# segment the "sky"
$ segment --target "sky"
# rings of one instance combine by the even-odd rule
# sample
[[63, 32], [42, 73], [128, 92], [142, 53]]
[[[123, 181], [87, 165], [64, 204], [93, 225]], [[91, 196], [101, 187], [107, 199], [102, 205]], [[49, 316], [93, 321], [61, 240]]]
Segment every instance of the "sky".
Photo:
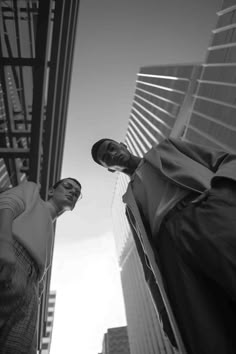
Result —
[[206, 52], [217, 18], [216, 13], [220, 8], [222, 0], [80, 0], [80, 6], [71, 85], [62, 173], [62, 177], [72, 176], [78, 179], [82, 185], [83, 198], [77, 205], [74, 211], [63, 215], [57, 222], [51, 287], [57, 294], [51, 354], [96, 354], [101, 352], [103, 336], [108, 328], [126, 325], [126, 321], [115, 244], [112, 229], [111, 209], [114, 187], [117, 176], [106, 171], [92, 161], [90, 152], [92, 144], [101, 138], [108, 137], [120, 141], [124, 140], [135, 89], [136, 74], [141, 66], [204, 62]]

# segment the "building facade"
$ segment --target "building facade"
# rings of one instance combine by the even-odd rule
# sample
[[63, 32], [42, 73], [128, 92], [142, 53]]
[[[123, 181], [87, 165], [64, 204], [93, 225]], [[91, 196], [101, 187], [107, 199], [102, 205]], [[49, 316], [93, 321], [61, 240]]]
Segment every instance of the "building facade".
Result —
[[44, 334], [42, 338], [42, 343], [40, 351], [37, 353], [42, 354], [49, 354], [50, 352], [51, 343], [52, 337], [53, 325], [55, 309], [56, 301], [56, 292], [54, 291], [50, 291], [48, 298], [47, 315], [45, 323], [45, 327]]
[[[130, 151], [140, 157], [154, 145], [159, 143], [165, 138], [171, 136], [206, 145], [220, 148], [235, 153], [236, 149], [236, 105], [235, 101], [236, 93], [236, 30], [236, 0], [227, 0], [223, 2], [221, 10], [217, 13], [218, 19], [216, 27], [213, 31], [204, 64], [149, 67], [142, 67], [137, 76], [136, 88], [126, 134], [125, 141]], [[131, 354], [147, 354], [172, 353], [176, 351], [164, 335], [155, 305], [145, 281], [141, 263], [125, 215], [125, 207], [121, 200], [129, 181], [128, 177], [119, 174], [116, 184], [112, 207], [113, 224], [119, 263], [121, 270], [121, 276], [127, 319]], [[180, 342], [179, 350], [176, 352], [185, 353], [184, 345]]]
[[122, 327], [111, 328], [110, 327], [104, 335], [102, 353], [99, 354], [130, 354], [129, 343], [127, 329], [126, 325]]
[[236, 152], [236, 105], [235, 101], [236, 93], [236, 33], [235, 29], [236, 23], [236, 1], [232, 0], [225, 0], [220, 11], [217, 13], [218, 17], [216, 27], [213, 31], [212, 38], [206, 55], [206, 59], [198, 82], [197, 90], [194, 96], [194, 103], [192, 112], [187, 123], [184, 138], [191, 141], [196, 142], [210, 146], [221, 148], [227, 151]]

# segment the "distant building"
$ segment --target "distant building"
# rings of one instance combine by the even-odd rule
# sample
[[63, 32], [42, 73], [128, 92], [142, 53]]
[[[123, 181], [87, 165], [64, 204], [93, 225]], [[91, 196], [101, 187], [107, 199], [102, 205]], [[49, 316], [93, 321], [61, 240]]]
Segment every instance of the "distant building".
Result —
[[[213, 33], [211, 41], [204, 64], [142, 67], [137, 76], [136, 86], [125, 142], [132, 153], [141, 156], [153, 146], [169, 136], [177, 137], [198, 143], [220, 148], [236, 153], [236, 86], [235, 82], [236, 62], [236, 49], [235, 31], [236, 19], [234, 15], [236, 11], [236, 5], [235, 0], [225, 0], [222, 5], [222, 9], [217, 13], [218, 21]], [[115, 238], [119, 263], [121, 270], [121, 276], [127, 320], [131, 354], [169, 354], [175, 351], [163, 333], [156, 308], [144, 278], [143, 271], [125, 214], [125, 207], [122, 201], [122, 196], [126, 190], [127, 184], [129, 180], [127, 176], [120, 174], [116, 183], [112, 207], [112, 212]]]
[[127, 327], [125, 326], [123, 327], [112, 328], [108, 329], [106, 334], [104, 334], [103, 343], [102, 353], [99, 354], [130, 354], [129, 343], [127, 331]]
[[47, 315], [45, 323], [45, 327], [44, 336], [42, 337], [41, 344], [41, 349], [39, 352], [39, 354], [50, 354], [50, 350], [52, 337], [53, 325], [55, 309], [56, 297], [56, 292], [51, 290], [48, 298]]

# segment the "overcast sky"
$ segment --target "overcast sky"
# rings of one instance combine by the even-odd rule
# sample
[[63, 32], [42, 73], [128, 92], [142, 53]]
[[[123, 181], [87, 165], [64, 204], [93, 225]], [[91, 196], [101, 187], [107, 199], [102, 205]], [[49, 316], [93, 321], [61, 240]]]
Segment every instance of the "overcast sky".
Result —
[[125, 316], [118, 268], [112, 231], [111, 210], [112, 197], [116, 176], [106, 171], [91, 161], [90, 152], [93, 143], [103, 137], [109, 137], [122, 142], [125, 136], [134, 93], [136, 76], [141, 66], [200, 62], [204, 61], [212, 30], [217, 20], [216, 11], [220, 9], [222, 0], [81, 0], [80, 5], [68, 118], [62, 177], [72, 176], [78, 178], [82, 184], [83, 198], [73, 212], [62, 216], [57, 225], [52, 282], [51, 287], [57, 291], [54, 331], [51, 354], [96, 354], [101, 351], [103, 335], [109, 327], [125, 325]]

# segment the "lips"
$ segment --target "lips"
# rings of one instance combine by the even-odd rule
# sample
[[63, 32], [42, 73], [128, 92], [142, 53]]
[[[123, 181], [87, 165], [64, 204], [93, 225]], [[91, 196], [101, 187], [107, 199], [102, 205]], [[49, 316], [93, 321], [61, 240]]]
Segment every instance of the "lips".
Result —
[[66, 196], [66, 197], [69, 201], [73, 201], [73, 196], [69, 195]]
[[114, 160], [115, 163], [120, 164], [123, 158], [123, 157], [121, 154], [120, 156], [116, 156], [116, 158]]

